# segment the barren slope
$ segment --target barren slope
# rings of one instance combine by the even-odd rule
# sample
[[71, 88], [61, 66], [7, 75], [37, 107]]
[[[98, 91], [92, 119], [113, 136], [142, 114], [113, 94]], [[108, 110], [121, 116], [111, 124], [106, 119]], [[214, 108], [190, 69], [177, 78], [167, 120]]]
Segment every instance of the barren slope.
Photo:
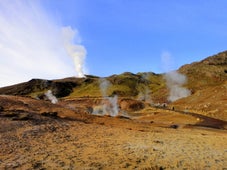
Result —
[[204, 89], [196, 91], [194, 94], [186, 98], [181, 99], [175, 102], [170, 104], [170, 107], [174, 107], [179, 110], [191, 111], [204, 115], [227, 121], [227, 81], [222, 84], [218, 86], [204, 88]]
[[[0, 141], [1, 145], [0, 156], [0, 169], [82, 169], [80, 170], [89, 169], [107, 169], [173, 169], [225, 169], [227, 164], [226, 160], [227, 150], [226, 142], [227, 138], [226, 131], [218, 130], [187, 128], [171, 128], [156, 126], [150, 123], [128, 120], [126, 119], [103, 117], [98, 118], [91, 122], [75, 121], [45, 117], [38, 115], [31, 120], [21, 121], [15, 120], [13, 121], [8, 118], [0, 118]], [[162, 120], [168, 121], [163, 116]]]

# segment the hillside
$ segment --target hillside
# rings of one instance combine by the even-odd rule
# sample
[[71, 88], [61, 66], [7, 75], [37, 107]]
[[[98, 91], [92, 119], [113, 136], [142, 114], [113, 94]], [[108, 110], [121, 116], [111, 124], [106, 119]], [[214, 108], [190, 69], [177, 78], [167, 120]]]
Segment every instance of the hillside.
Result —
[[190, 110], [191, 111], [204, 115], [216, 118], [218, 119], [227, 120], [227, 82], [226, 80], [223, 84], [216, 86], [207, 87], [201, 90], [196, 91], [194, 94], [186, 98], [184, 98], [172, 103], [170, 106], [174, 107], [177, 109], [186, 111], [186, 112]]
[[87, 78], [68, 78], [56, 80], [51, 80], [33, 79], [27, 82], [21, 83], [16, 85], [0, 88], [0, 94], [10, 95], [29, 96], [34, 98], [38, 98], [44, 94], [48, 90], [52, 90], [52, 92], [56, 97], [60, 98], [64, 97], [68, 98], [87, 97], [98, 97], [102, 96], [100, 88], [100, 79], [104, 79], [110, 82], [109, 83], [106, 96], [110, 96], [117, 95], [121, 97], [131, 97], [136, 98], [143, 93], [148, 93], [146, 90], [150, 93], [147, 95], [153, 95], [158, 97], [156, 98], [163, 98], [156, 94], [159, 90], [165, 87], [165, 82], [162, 75], [151, 73], [141, 73], [135, 74], [127, 72], [118, 75], [114, 75], [104, 78], [93, 76], [87, 75]]
[[[41, 92], [46, 89], [52, 89], [55, 95], [59, 97], [63, 97], [67, 96], [71, 93], [74, 92], [74, 95], [79, 96], [87, 95], [85, 91], [89, 91], [90, 95], [95, 96], [99, 95], [99, 82], [100, 77], [88, 75], [86, 78], [74, 78], [74, 77], [56, 80], [49, 80], [33, 79], [27, 82], [7, 87], [0, 88], [0, 94], [21, 95], [29, 95], [32, 93]], [[227, 80], [227, 51], [225, 51], [213, 56], [211, 56], [199, 62], [194, 62], [194, 63], [185, 65], [179, 68], [179, 72], [187, 76], [188, 80], [187, 87], [194, 91], [202, 89], [205, 87], [219, 85]], [[154, 95], [156, 92], [165, 87], [165, 80], [163, 80], [163, 75], [150, 72], [133, 74], [133, 73], [126, 72], [119, 75], [113, 75], [105, 78], [110, 81], [112, 86], [109, 90], [108, 95], [115, 93], [122, 96], [131, 96], [135, 97], [147, 87], [152, 93], [149, 95]], [[75, 88], [81, 92], [80, 94], [75, 94], [74, 89]]]
[[[167, 101], [168, 91], [164, 75], [150, 72], [133, 74], [133, 73], [126, 72], [119, 75], [113, 75], [108, 77], [102, 78], [95, 76], [87, 75], [87, 78], [74, 78], [74, 77], [56, 80], [49, 80], [33, 79], [27, 82], [7, 87], [0, 88], [0, 94], [24, 96], [29, 96], [36, 99], [43, 99], [47, 90], [51, 90], [52, 92], [57, 98], [67, 100], [73, 100], [79, 98], [86, 98], [90, 99], [103, 97], [102, 91], [101, 89], [105, 88], [105, 96], [114, 96], [116, 95], [120, 98], [129, 98], [143, 101], [155, 105], [165, 103], [170, 103]], [[199, 113], [226, 120], [226, 109], [225, 105], [227, 73], [227, 50], [216, 55], [207, 58], [201, 61], [185, 65], [179, 68], [178, 72], [184, 74], [187, 78], [187, 82], [184, 86], [192, 92], [192, 95], [187, 98], [175, 102], [170, 105], [170, 107], [175, 105], [182, 110], [192, 110]], [[108, 82], [107, 87], [100, 87], [102, 79]], [[210, 106], [212, 102], [213, 107], [209, 110], [206, 105]]]
[[193, 92], [197, 90], [200, 90], [210, 86], [214, 86], [219, 85], [226, 81], [227, 81], [227, 51], [223, 51], [225, 52], [218, 53], [217, 55], [211, 56], [199, 62], [196, 62], [182, 66], [179, 70], [179, 72], [184, 74], [187, 76], [188, 80], [187, 87], [191, 89], [192, 89]]
[[181, 110], [189, 110], [203, 115], [207, 115], [211, 117], [218, 118], [223, 120], [227, 120], [227, 79], [227, 51], [225, 51], [213, 56], [211, 56], [199, 62], [196, 62], [188, 65], [182, 66], [178, 71], [186, 75], [188, 79], [187, 87], [192, 90], [192, 95], [186, 98], [181, 99], [171, 104], [171, 106], [175, 106]]

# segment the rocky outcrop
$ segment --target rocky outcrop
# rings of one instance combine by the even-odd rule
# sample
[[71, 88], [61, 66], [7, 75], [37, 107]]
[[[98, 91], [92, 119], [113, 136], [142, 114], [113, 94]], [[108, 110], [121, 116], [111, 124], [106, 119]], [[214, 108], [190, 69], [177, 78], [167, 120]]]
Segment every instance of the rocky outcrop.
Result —
[[119, 101], [119, 105], [121, 109], [121, 110], [130, 111], [137, 111], [143, 109], [145, 106], [143, 102], [141, 101], [130, 99], [123, 99]]

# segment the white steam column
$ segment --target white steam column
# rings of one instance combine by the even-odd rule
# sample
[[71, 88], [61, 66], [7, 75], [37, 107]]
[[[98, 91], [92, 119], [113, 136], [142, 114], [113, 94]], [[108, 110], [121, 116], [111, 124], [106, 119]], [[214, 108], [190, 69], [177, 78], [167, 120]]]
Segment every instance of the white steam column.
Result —
[[[63, 40], [64, 46], [66, 50], [67, 54], [73, 58], [77, 75], [76, 77], [85, 77], [84, 70], [84, 63], [87, 51], [86, 53], [86, 51], [85, 47], [81, 45], [79, 45], [80, 41], [79, 35], [77, 30], [73, 30], [70, 26], [66, 27], [63, 27], [62, 30]], [[76, 38], [77, 44], [74, 44], [74, 40], [76, 36]]]
[[174, 62], [172, 58], [170, 53], [168, 52], [163, 52], [161, 56], [162, 61], [164, 68], [167, 73], [164, 76], [164, 77], [166, 81], [167, 89], [168, 87], [169, 91], [168, 101], [173, 102], [177, 100], [191, 95], [191, 91], [189, 90], [185, 87], [182, 85], [186, 84], [187, 80], [187, 78], [186, 76], [182, 74], [177, 71], [170, 71], [172, 66], [173, 66]]
[[184, 87], [182, 86], [187, 82], [187, 78], [186, 76], [182, 74], [177, 72], [178, 71], [173, 71], [166, 73], [165, 76], [166, 81], [168, 89], [169, 89], [169, 93], [168, 100], [172, 102], [177, 100], [191, 95], [191, 91]]

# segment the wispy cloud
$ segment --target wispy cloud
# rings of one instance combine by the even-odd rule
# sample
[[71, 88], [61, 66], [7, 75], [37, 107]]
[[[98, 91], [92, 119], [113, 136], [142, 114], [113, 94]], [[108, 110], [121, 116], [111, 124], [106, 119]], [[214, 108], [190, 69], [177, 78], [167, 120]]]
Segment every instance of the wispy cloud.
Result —
[[9, 1], [0, 1], [0, 86], [4, 86], [17, 83], [28, 80], [32, 78], [45, 78], [49, 79], [58, 78], [75, 75], [72, 59], [67, 55], [62, 38], [62, 26], [58, 23], [43, 9], [41, 4], [37, 1], [19, 0], [21, 1], [14, 0]]

